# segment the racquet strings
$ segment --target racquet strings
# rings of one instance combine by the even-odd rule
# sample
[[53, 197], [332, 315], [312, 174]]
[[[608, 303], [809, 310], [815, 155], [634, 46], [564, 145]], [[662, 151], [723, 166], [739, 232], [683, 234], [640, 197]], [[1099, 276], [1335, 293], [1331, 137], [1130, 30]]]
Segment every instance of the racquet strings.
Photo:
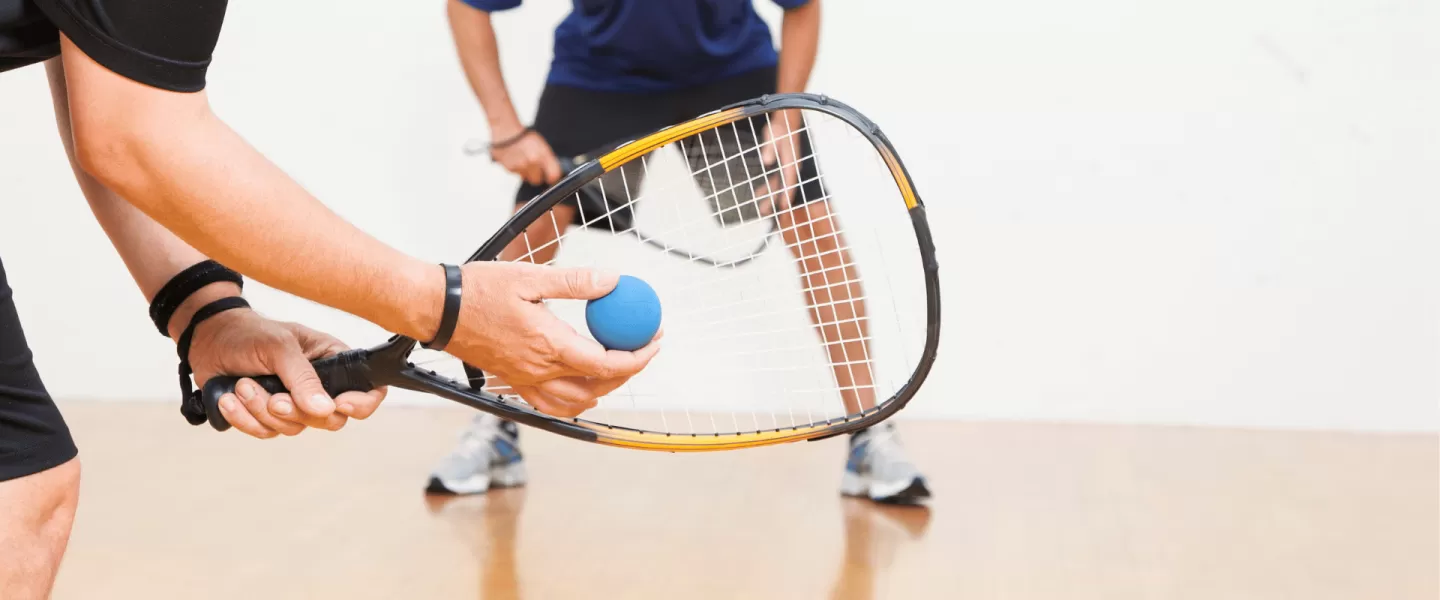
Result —
[[[612, 170], [537, 219], [502, 252], [501, 260], [598, 268], [639, 277], [654, 287], [661, 300], [665, 333], [662, 350], [648, 368], [579, 418], [604, 424], [672, 434], [725, 434], [803, 426], [840, 420], [892, 399], [917, 366], [925, 340], [925, 290], [920, 253], [913, 226], [893, 175], [873, 145], [847, 123], [822, 112], [796, 109], [759, 115], [700, 132], [652, 150]], [[411, 361], [459, 379], [467, 378], [457, 358], [418, 348]], [[555, 300], [546, 306], [586, 336], [583, 301]], [[483, 389], [509, 397], [509, 389], [490, 377]]]

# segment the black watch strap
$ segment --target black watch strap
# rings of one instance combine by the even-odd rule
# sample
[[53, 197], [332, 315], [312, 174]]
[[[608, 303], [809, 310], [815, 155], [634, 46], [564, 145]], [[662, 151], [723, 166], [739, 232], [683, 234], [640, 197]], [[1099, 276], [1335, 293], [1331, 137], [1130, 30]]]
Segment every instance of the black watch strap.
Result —
[[446, 285], [443, 310], [438, 332], [431, 341], [422, 343], [422, 347], [433, 350], [443, 350], [448, 344], [458, 323], [463, 289], [461, 269], [455, 265], [444, 264]]

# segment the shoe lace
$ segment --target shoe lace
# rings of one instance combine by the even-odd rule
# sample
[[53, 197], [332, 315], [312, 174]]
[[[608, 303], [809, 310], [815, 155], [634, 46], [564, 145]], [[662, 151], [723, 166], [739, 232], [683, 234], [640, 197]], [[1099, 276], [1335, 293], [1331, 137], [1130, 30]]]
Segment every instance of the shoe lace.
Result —
[[489, 423], [482, 422], [478, 420], [465, 429], [455, 450], [455, 454], [471, 460], [489, 452], [493, 441], [498, 433], [498, 429]]
[[896, 433], [892, 428], [876, 428], [869, 432], [865, 459], [872, 470], [883, 471], [890, 466], [906, 462], [902, 446]]

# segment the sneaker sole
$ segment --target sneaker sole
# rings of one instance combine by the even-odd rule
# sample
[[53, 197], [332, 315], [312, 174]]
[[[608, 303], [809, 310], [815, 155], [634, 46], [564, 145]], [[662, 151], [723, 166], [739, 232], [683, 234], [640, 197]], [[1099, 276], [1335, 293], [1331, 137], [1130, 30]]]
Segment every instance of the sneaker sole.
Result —
[[467, 495], [483, 493], [491, 486], [488, 477], [476, 476], [456, 481], [445, 481], [438, 477], [431, 476], [425, 489], [427, 493], [441, 495]]
[[525, 485], [527, 478], [524, 463], [518, 461], [509, 465], [491, 468], [488, 476], [474, 476], [461, 480], [453, 480], [447, 481], [433, 475], [429, 480], [425, 490], [428, 494], [449, 495], [470, 495], [483, 493], [490, 489], [520, 487]]
[[929, 499], [931, 494], [922, 477], [916, 477], [899, 489], [893, 490], [877, 490], [874, 482], [863, 476], [847, 471], [842, 478], [841, 487], [841, 494], [848, 497], [863, 497], [879, 503], [898, 505], [918, 505]]
[[900, 505], [920, 505], [930, 498], [931, 494], [922, 478], [917, 477], [905, 488], [894, 494], [882, 497], [871, 497], [874, 501], [885, 504]]

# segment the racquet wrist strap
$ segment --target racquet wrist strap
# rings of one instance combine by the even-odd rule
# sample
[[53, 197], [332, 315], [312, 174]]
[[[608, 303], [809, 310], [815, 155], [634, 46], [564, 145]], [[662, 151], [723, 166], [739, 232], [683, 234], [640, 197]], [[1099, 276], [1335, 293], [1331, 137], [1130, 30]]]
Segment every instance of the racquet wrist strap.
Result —
[[196, 327], [206, 320], [228, 310], [250, 307], [245, 298], [233, 296], [216, 300], [204, 306], [197, 311], [177, 341], [177, 351], [180, 361], [178, 374], [182, 396], [181, 413], [191, 425], [201, 425], [207, 420], [199, 392], [194, 389], [191, 378], [193, 372], [188, 356]]
[[444, 264], [446, 284], [443, 309], [438, 332], [430, 342], [422, 343], [422, 347], [433, 350], [443, 350], [449, 342], [457, 326], [461, 303], [463, 287], [461, 267], [454, 265]]
[[243, 278], [236, 272], [213, 260], [207, 259], [184, 270], [170, 279], [155, 296], [149, 307], [150, 318], [162, 336], [169, 337], [168, 327], [170, 321], [181, 304], [199, 290], [213, 283], [222, 282], [232, 282], [243, 289]]

